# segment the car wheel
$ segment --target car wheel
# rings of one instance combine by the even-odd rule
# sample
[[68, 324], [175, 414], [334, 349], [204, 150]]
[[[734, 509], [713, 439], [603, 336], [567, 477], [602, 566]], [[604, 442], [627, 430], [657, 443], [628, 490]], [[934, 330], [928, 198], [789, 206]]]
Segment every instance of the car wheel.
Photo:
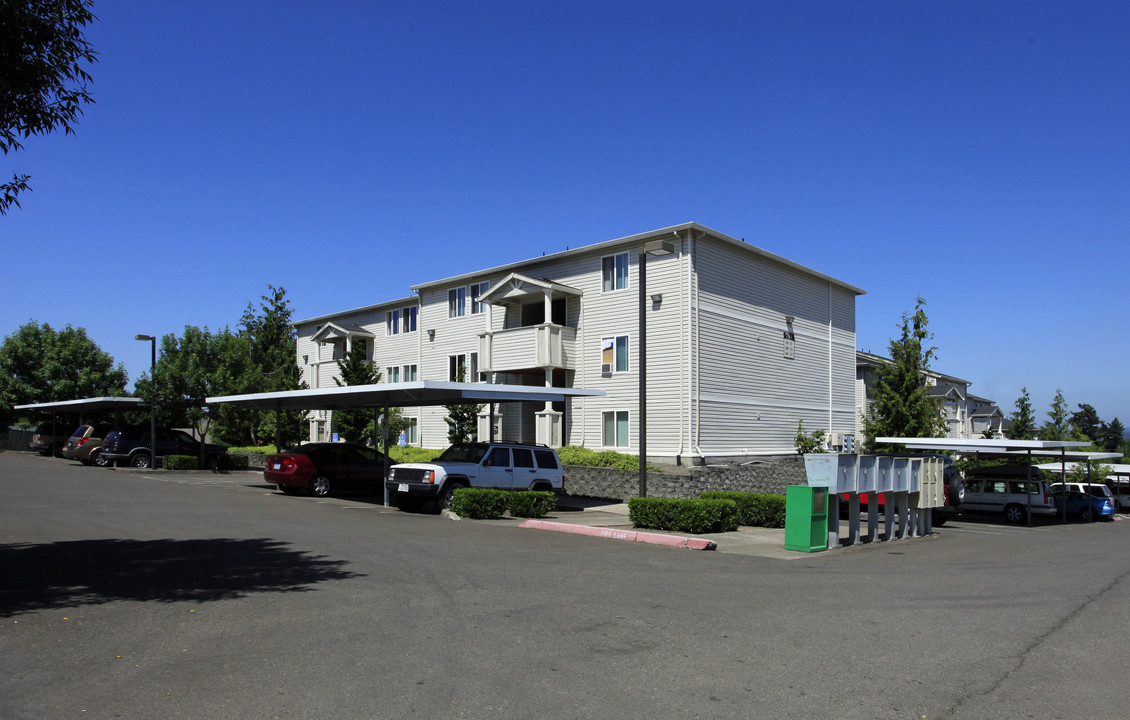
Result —
[[149, 453], [136, 453], [130, 460], [131, 465], [136, 468], [150, 468], [151, 464], [151, 459]]
[[455, 491], [467, 486], [459, 483], [447, 483], [444, 488], [438, 502], [440, 510], [445, 510], [450, 509]]
[[1027, 518], [1027, 511], [1020, 505], [1013, 504], [1005, 507], [1004, 512], [1005, 519], [1009, 522], [1015, 524], [1020, 524], [1025, 522]]
[[1097, 520], [1097, 515], [1093, 508], [1088, 506], [1081, 509], [1079, 513], [1079, 519], [1084, 522], [1093, 522]]
[[100, 452], [96, 452], [91, 456], [91, 461], [95, 466], [100, 467], [105, 467], [109, 466], [110, 462], [104, 458]]
[[326, 475], [318, 475], [311, 480], [309, 488], [311, 494], [320, 497], [325, 497], [330, 495], [331, 489], [331, 481]]
[[965, 492], [965, 484], [963, 478], [958, 476], [950, 480], [949, 487], [949, 499], [951, 505], [960, 505], [964, 502]]

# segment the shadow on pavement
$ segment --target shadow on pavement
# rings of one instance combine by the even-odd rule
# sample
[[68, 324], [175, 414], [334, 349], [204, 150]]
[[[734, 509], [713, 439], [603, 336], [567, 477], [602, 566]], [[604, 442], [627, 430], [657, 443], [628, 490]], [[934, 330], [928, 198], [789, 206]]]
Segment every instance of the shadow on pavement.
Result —
[[260, 592], [304, 592], [316, 583], [358, 577], [340, 568], [346, 563], [287, 549], [286, 543], [267, 539], [164, 539], [147, 541], [112, 539], [61, 542], [46, 544], [16, 544], [0, 546], [0, 617], [37, 610], [125, 600], [166, 602], [189, 601], [202, 602], [236, 598]]

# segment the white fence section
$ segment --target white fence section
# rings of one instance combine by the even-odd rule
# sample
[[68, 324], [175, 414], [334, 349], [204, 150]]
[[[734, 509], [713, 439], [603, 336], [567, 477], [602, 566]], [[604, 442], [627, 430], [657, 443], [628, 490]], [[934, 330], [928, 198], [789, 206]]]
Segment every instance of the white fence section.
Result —
[[[840, 546], [840, 519], [845, 514], [848, 521], [848, 533], [843, 544], [851, 545], [860, 543], [922, 536], [933, 532], [932, 508], [944, 506], [944, 463], [940, 459], [928, 457], [898, 457], [869, 455], [805, 454], [805, 464], [809, 486], [829, 488], [828, 519], [829, 547]], [[867, 534], [860, 536], [860, 515], [861, 503], [867, 506]], [[878, 517], [880, 507], [883, 512], [884, 532], [879, 534]]]

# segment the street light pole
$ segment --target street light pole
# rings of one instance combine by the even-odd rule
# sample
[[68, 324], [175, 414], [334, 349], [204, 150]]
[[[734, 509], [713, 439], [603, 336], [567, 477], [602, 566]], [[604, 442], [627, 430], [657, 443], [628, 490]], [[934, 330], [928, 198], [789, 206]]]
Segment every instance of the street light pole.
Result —
[[156, 469], [156, 464], [155, 460], [156, 454], [156, 395], [157, 391], [154, 374], [155, 370], [156, 350], [156, 337], [142, 334], [136, 334], [134, 340], [141, 341], [149, 341], [151, 344], [151, 364], [150, 375], [151, 395], [150, 399], [151, 409], [150, 456], [150, 469]]
[[639, 445], [639, 497], [647, 497], [647, 471], [646, 467], [647, 447], [646, 369], [647, 344], [646, 329], [646, 304], [648, 297], [646, 287], [646, 267], [648, 255], [659, 256], [674, 253], [674, 245], [668, 240], [652, 240], [639, 247], [639, 351], [638, 366], [639, 388], [638, 392], [639, 406], [638, 411]]

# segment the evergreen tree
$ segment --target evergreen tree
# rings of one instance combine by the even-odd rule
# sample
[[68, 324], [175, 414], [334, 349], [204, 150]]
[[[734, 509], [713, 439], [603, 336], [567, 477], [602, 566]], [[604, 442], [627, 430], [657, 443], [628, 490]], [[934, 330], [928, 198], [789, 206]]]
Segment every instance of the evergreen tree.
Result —
[[[367, 358], [367, 342], [355, 340], [343, 359], [336, 361], [342, 377], [333, 379], [338, 386], [355, 386], [376, 384], [380, 382], [382, 375], [376, 368], [374, 363]], [[336, 410], [333, 414], [333, 429], [342, 437], [352, 442], [366, 444], [374, 438], [374, 410], [366, 408], [353, 410]]]
[[913, 316], [903, 313], [900, 339], [891, 341], [889, 347], [892, 364], [879, 367], [869, 416], [864, 419], [865, 443], [872, 452], [892, 449], [875, 445], [875, 438], [884, 436], [905, 437], [944, 437], [946, 425], [937, 402], [927, 395], [924, 378], [936, 349], [925, 345], [933, 336], [927, 331], [928, 319], [924, 309], [926, 302], [919, 296]]
[[[484, 404], [454, 404], [445, 406], [448, 413], [444, 420], [449, 425], [448, 439], [452, 444], [475, 441], [477, 437], [478, 415], [485, 406]], [[466, 374], [461, 370], [456, 378], [456, 382], [463, 382]]]
[[1061, 388], [1058, 388], [1048, 413], [1049, 420], [1041, 427], [1041, 439], [1053, 441], [1063, 441], [1073, 439], [1068, 416], [1068, 407]]
[[1125, 441], [1125, 428], [1116, 416], [1110, 423], [1105, 425], [1102, 441], [1102, 445], [1105, 451], [1110, 452], [1116, 452], [1120, 451]]
[[1034, 439], [1035, 435], [1035, 424], [1029, 392], [1026, 387], [1022, 387], [1020, 396], [1015, 402], [1016, 411], [1011, 415], [1011, 426], [1008, 432], [1008, 438], [1016, 440]]
[[[292, 325], [292, 310], [284, 289], [268, 285], [269, 294], [261, 296], [261, 302], [258, 308], [249, 302], [241, 318], [238, 334], [245, 344], [243, 348], [248, 361], [238, 379], [238, 393], [276, 392], [306, 388], [297, 359], [297, 335]], [[229, 442], [255, 445], [274, 441], [276, 412], [244, 409], [223, 405], [216, 411], [222, 437]], [[280, 445], [289, 447], [308, 435], [307, 412], [291, 410], [278, 412]]]
[[1078, 405], [1079, 411], [1071, 414], [1070, 422], [1077, 432], [1086, 436], [1093, 444], [1101, 443], [1104, 427], [1094, 407], [1089, 404], [1084, 403]]

